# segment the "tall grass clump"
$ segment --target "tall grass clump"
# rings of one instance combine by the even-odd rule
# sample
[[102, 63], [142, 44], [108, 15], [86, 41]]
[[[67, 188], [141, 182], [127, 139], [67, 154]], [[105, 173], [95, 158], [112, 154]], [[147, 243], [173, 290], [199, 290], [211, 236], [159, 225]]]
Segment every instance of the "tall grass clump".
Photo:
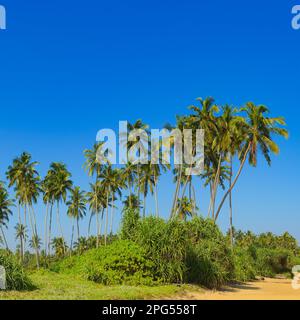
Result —
[[58, 264], [53, 269], [53, 271], [77, 275], [88, 280], [105, 285], [152, 285], [155, 280], [153, 276], [154, 264], [146, 258], [145, 250], [135, 243], [129, 240], [118, 240], [107, 246], [96, 249], [90, 250], [80, 256], [75, 256], [67, 258]]
[[179, 283], [183, 281], [186, 268], [185, 265], [185, 260], [187, 239], [186, 226], [184, 222], [175, 219], [167, 222], [162, 219], [152, 217], [148, 217], [139, 221], [132, 233], [135, 242], [141, 246], [145, 250], [147, 258], [154, 263], [154, 277], [165, 283]]
[[234, 267], [234, 263], [231, 251], [227, 245], [225, 238], [220, 230], [212, 220], [196, 217], [188, 222], [187, 225], [188, 239], [189, 239], [186, 256], [186, 264], [187, 270], [185, 276], [186, 282], [203, 285], [209, 288], [219, 288], [227, 282], [233, 279]]
[[34, 287], [31, 281], [28, 277], [23, 269], [12, 254], [2, 250], [0, 250], [0, 266], [4, 267], [5, 268], [6, 276], [6, 290], [11, 291], [13, 290], [16, 291], [30, 290], [34, 288]]

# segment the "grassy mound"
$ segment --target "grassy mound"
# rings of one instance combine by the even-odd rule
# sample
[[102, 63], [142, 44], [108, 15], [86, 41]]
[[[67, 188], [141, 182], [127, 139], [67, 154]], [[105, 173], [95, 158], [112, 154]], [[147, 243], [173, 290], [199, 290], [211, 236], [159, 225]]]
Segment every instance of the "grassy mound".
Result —
[[146, 259], [145, 252], [139, 245], [127, 240], [119, 240], [106, 247], [102, 247], [98, 249], [94, 249], [87, 252], [80, 256], [74, 256], [66, 259], [54, 266], [53, 270], [57, 272], [76, 275], [88, 280], [105, 285], [150, 285], [154, 283], [153, 271], [154, 265], [152, 262]]
[[30, 290], [34, 288], [34, 287], [31, 281], [26, 274], [23, 269], [20, 265], [16, 260], [15, 257], [5, 251], [0, 251], [0, 266], [4, 267], [6, 272], [6, 290], [16, 290], [14, 291]]

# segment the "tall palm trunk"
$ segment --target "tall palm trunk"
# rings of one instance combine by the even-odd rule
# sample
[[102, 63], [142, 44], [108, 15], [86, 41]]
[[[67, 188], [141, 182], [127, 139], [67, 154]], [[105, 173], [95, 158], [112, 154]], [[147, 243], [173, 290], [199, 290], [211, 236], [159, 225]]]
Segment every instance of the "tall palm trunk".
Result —
[[114, 192], [112, 192], [112, 204], [111, 213], [111, 217], [110, 232], [111, 236], [113, 233], [114, 216], [115, 212], [114, 211], [114, 205], [115, 199]]
[[24, 236], [20, 235], [20, 258], [21, 264], [23, 264], [24, 258], [24, 250], [23, 241], [23, 237]]
[[107, 237], [108, 231], [109, 211], [109, 189], [108, 187], [107, 193], [106, 212], [106, 219], [105, 234], [105, 246], [107, 246]]
[[193, 198], [194, 210], [194, 216], [197, 216], [197, 211], [196, 198], [196, 194], [194, 184], [192, 187]]
[[72, 227], [72, 233], [71, 238], [70, 253], [70, 257], [72, 254], [73, 249], [74, 237], [74, 231], [75, 227], [74, 224], [74, 220], [73, 218]]
[[79, 218], [77, 218], [77, 233], [78, 241], [80, 238], [80, 231], [79, 222]]
[[44, 225], [45, 223], [45, 235], [44, 233], [45, 240], [45, 244], [44, 242], [45, 248], [45, 255], [47, 258], [47, 253], [48, 245], [47, 241], [48, 237], [48, 225], [49, 209], [49, 202], [47, 202], [46, 211], [45, 220]]
[[145, 220], [146, 216], [146, 196], [144, 192], [143, 197], [143, 217]]
[[155, 193], [155, 199], [156, 213], [156, 217], [159, 218], [159, 211], [158, 196], [158, 185], [157, 176], [155, 176], [155, 190], [154, 195]]
[[215, 216], [215, 212], [216, 200], [218, 188], [219, 183], [220, 179], [220, 174], [222, 162], [222, 154], [220, 154], [217, 170], [213, 186], [212, 203], [212, 217], [214, 220]]
[[96, 206], [95, 211], [97, 216], [96, 219], [97, 235], [97, 242], [96, 247], [99, 248], [99, 240], [98, 231], [99, 225], [99, 221], [98, 214], [99, 216], [98, 203], [98, 192], [97, 194], [98, 186], [98, 171], [96, 171], [96, 182], [95, 186], [96, 200]]
[[53, 202], [51, 202], [50, 213], [49, 229], [48, 236], [48, 253], [50, 257], [51, 254], [51, 238], [52, 226], [53, 210]]
[[66, 254], [66, 248], [65, 244], [63, 231], [60, 219], [60, 213], [59, 204], [59, 200], [57, 200], [57, 224], [60, 230], [60, 233], [63, 240], [63, 244], [64, 254]]
[[[230, 234], [231, 246], [233, 249], [234, 244], [233, 227], [233, 216], [232, 199], [232, 190], [231, 190], [229, 195], [229, 199], [230, 215]], [[231, 189], [232, 184], [233, 168], [233, 164], [232, 157], [230, 154], [230, 172], [229, 189]]]
[[[29, 212], [31, 209], [32, 214], [34, 230], [35, 235], [38, 241], [38, 239], [37, 225], [35, 213], [34, 209], [32, 205], [29, 206]], [[40, 266], [39, 260], [40, 254], [38, 245], [37, 243], [35, 250], [36, 248], [36, 255], [38, 270], [39, 268], [39, 264]]]
[[2, 225], [0, 228], [2, 235], [6, 248], [7, 251], [9, 251], [9, 248], [7, 240], [5, 236], [5, 235]]
[[18, 201], [18, 216], [19, 224], [22, 225], [21, 215], [20, 208], [20, 204]]
[[174, 198], [173, 203], [171, 214], [171, 220], [174, 217], [177, 204], [179, 195], [180, 187], [182, 176], [182, 165], [180, 165], [179, 168], [179, 176], [177, 182]]
[[251, 147], [252, 145], [252, 143], [249, 143], [248, 147], [244, 155], [242, 162], [241, 161], [240, 167], [236, 176], [231, 186], [227, 192], [225, 194], [222, 200], [216, 213], [215, 221], [216, 220], [217, 220], [221, 210], [227, 198], [232, 191], [236, 184], [241, 174], [243, 169], [248, 155]]
[[37, 269], [41, 268], [40, 267], [39, 262], [39, 256], [38, 243], [35, 242], [38, 240], [38, 236], [36, 231], [36, 227], [34, 223], [34, 219], [33, 216], [30, 211], [31, 206], [28, 203], [28, 211], [29, 217], [33, 238], [32, 238], [35, 251], [36, 259]]

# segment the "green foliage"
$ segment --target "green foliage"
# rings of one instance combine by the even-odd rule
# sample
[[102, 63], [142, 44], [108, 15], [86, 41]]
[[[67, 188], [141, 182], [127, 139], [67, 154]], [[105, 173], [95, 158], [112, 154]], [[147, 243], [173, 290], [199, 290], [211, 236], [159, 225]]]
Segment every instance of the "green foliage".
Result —
[[288, 272], [290, 269], [290, 263], [289, 265], [290, 257], [290, 253], [288, 250], [280, 249], [258, 248], [256, 252], [256, 257], [255, 261], [256, 269], [258, 275], [269, 277], [273, 277], [277, 274], [282, 274]]
[[145, 250], [147, 258], [153, 262], [155, 271], [154, 275], [156, 279], [160, 279], [165, 283], [175, 283], [182, 282], [186, 268], [184, 263], [186, 251], [187, 240], [186, 229], [186, 225], [184, 222], [177, 220], [173, 220], [166, 222], [162, 219], [151, 217], [139, 221], [136, 227], [135, 234], [135, 242], [139, 244]]
[[5, 251], [0, 250], [0, 266], [4, 266], [6, 273], [6, 289], [9, 290], [21, 291], [22, 290], [28, 290], [33, 289], [33, 285], [21, 266], [20, 266], [13, 255]]
[[74, 274], [78, 275], [86, 279], [105, 285], [121, 285], [125, 284], [130, 285], [153, 284], [154, 280], [152, 276], [154, 267], [153, 263], [146, 258], [145, 251], [138, 245], [128, 240], [119, 240], [106, 247], [91, 250], [85, 253], [81, 256], [75, 256], [67, 258], [60, 263], [56, 264], [52, 269], [58, 272]]
[[198, 244], [190, 245], [187, 251], [186, 263], [187, 269], [186, 278], [186, 282], [203, 285], [209, 288], [219, 288], [227, 282], [232, 279], [233, 269], [234, 269], [232, 257], [229, 249], [223, 244], [217, 242], [212, 239], [203, 239]]
[[190, 240], [194, 243], [207, 239], [208, 240], [213, 240], [217, 242], [222, 242], [226, 241], [221, 231], [214, 221], [211, 219], [205, 219], [202, 217], [194, 217], [191, 221], [187, 222], [187, 226], [188, 236]]
[[239, 247], [235, 247], [233, 256], [234, 266], [234, 280], [244, 282], [248, 281], [255, 280], [256, 274], [255, 261], [252, 254], [251, 249], [247, 249]]
[[123, 215], [122, 223], [121, 238], [124, 239], [133, 239], [134, 237], [136, 228], [140, 218], [139, 211], [135, 209], [132, 209], [128, 208], [124, 210]]

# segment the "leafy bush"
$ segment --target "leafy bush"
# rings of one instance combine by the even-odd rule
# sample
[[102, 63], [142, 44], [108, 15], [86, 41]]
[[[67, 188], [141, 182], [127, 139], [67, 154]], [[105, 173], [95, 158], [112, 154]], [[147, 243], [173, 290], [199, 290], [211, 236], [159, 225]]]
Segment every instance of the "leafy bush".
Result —
[[187, 268], [186, 277], [186, 282], [203, 285], [209, 288], [219, 288], [227, 282], [232, 279], [233, 269], [233, 260], [230, 252], [224, 244], [218, 243], [213, 240], [205, 239], [194, 245], [190, 245], [187, 251], [186, 264]]
[[136, 228], [140, 218], [138, 210], [130, 209], [126, 209], [123, 213], [122, 223], [121, 238], [124, 239], [134, 239]]
[[211, 219], [205, 219], [201, 217], [194, 217], [191, 221], [187, 222], [187, 227], [188, 237], [193, 243], [197, 243], [202, 240], [206, 240], [205, 239], [224, 243], [225, 239], [221, 231], [214, 221]]
[[242, 247], [236, 247], [234, 250], [233, 256], [234, 266], [234, 280], [244, 282], [248, 281], [255, 280], [256, 276], [255, 262], [250, 249], [240, 248]]
[[89, 280], [105, 285], [119, 285], [123, 284], [136, 285], [146, 284], [149, 285], [153, 284], [154, 280], [152, 276], [154, 267], [153, 263], [146, 258], [145, 251], [138, 245], [128, 240], [119, 240], [108, 246], [97, 249], [90, 250], [81, 256], [75, 256], [67, 258], [52, 269], [54, 271], [66, 273], [76, 274]]
[[148, 259], [154, 263], [154, 277], [161, 280], [166, 283], [175, 283], [182, 282], [186, 268], [184, 262], [185, 258], [187, 241], [186, 225], [183, 221], [173, 220], [166, 222], [162, 219], [151, 217], [139, 221], [136, 227], [135, 236], [135, 240], [140, 246], [144, 248]]
[[256, 251], [256, 270], [258, 275], [269, 277], [273, 277], [277, 274], [288, 272], [290, 269], [289, 260], [290, 262], [290, 253], [288, 250], [278, 249], [258, 248]]
[[13, 255], [4, 251], [0, 251], [0, 266], [4, 266], [6, 273], [6, 289], [9, 290], [17, 290], [15, 291], [30, 290], [34, 288], [34, 287], [32, 283], [26, 274]]

